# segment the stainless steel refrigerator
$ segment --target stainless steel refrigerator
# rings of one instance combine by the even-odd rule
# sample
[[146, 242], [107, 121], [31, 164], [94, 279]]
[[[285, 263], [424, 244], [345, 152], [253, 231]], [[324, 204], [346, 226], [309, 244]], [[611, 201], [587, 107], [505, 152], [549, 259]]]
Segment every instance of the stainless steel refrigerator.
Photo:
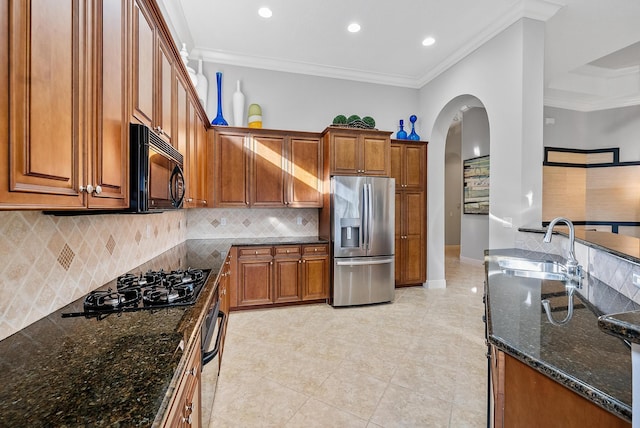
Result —
[[378, 177], [344, 176], [334, 176], [331, 180], [331, 225], [333, 249], [333, 283], [332, 302], [333, 306], [348, 306], [393, 301], [395, 293], [394, 245], [395, 183], [394, 178]]

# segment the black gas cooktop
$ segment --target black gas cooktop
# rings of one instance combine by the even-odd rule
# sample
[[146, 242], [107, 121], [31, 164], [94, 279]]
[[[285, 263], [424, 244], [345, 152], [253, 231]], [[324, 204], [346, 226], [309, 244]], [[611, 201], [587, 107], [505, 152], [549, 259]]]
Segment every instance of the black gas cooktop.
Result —
[[84, 312], [62, 313], [62, 317], [80, 316], [102, 318], [110, 314], [142, 310], [149, 310], [179, 306], [191, 305], [195, 302], [207, 279], [211, 269], [190, 269], [183, 270], [161, 271], [150, 271], [138, 274], [125, 274], [116, 279], [116, 290], [110, 289], [93, 291], [84, 298]]

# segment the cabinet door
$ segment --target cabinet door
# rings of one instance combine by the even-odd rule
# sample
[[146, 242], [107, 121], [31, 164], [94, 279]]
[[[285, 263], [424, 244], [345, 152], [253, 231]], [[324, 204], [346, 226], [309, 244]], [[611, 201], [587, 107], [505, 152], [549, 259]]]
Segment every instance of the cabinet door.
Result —
[[129, 1], [125, 0], [102, 0], [91, 4], [97, 8], [89, 14], [95, 18], [94, 31], [91, 44], [93, 63], [96, 67], [92, 76], [92, 93], [93, 97], [89, 114], [95, 116], [89, 147], [90, 177], [88, 182], [101, 192], [95, 191], [88, 196], [88, 208], [122, 208], [128, 206], [128, 184], [129, 144], [128, 109], [129, 97], [127, 89], [129, 64], [127, 57]]
[[299, 284], [300, 270], [301, 261], [300, 256], [300, 247], [285, 246], [287, 247], [277, 247], [274, 249], [275, 253], [274, 262], [274, 296], [273, 303], [297, 302], [301, 300], [301, 292]]
[[322, 158], [321, 143], [320, 139], [309, 139], [292, 136], [289, 141], [288, 160], [289, 165], [288, 170], [287, 196], [286, 205], [290, 207], [318, 208], [322, 207]]
[[285, 206], [284, 197], [284, 187], [286, 166], [285, 165], [285, 137], [254, 135], [252, 139], [253, 151], [252, 155], [251, 194], [251, 205], [255, 207], [281, 207]]
[[245, 154], [246, 148], [246, 134], [240, 133], [227, 133], [216, 130], [214, 140], [214, 160], [215, 164], [214, 183], [215, 188], [214, 195], [214, 207], [235, 207], [248, 206], [249, 200], [246, 195], [247, 175], [247, 160], [249, 156]]
[[0, 145], [3, 149], [0, 162], [0, 198], [5, 206], [40, 208], [58, 207], [71, 208], [82, 208], [85, 204], [84, 196], [79, 190], [85, 183], [84, 157], [86, 106], [82, 97], [86, 92], [87, 77], [81, 65], [85, 63], [86, 34], [84, 22], [76, 17], [84, 15], [83, 2], [33, 1], [3, 2], [1, 23], [3, 36], [1, 51], [4, 64], [0, 67], [3, 117], [0, 126]]
[[395, 184], [397, 189], [403, 188], [403, 181], [402, 172], [403, 170], [402, 165], [403, 155], [404, 153], [402, 149], [404, 147], [400, 144], [392, 144], [390, 151], [390, 177], [395, 179]]
[[[254, 256], [240, 256], [238, 260], [238, 306], [247, 306], [272, 304], [272, 293], [271, 280], [273, 260], [270, 254], [271, 248], [264, 248], [254, 250], [259, 252]], [[269, 255], [262, 255], [260, 251], [268, 251]]]
[[194, 193], [196, 192], [197, 184], [192, 175], [196, 169], [192, 157], [191, 149], [195, 135], [194, 130], [194, 115], [191, 110], [188, 100], [187, 87], [184, 82], [180, 77], [176, 77], [176, 95], [175, 99], [176, 103], [175, 117], [175, 129], [173, 142], [178, 150], [184, 157], [183, 173], [186, 181], [185, 185], [184, 208], [190, 208], [195, 206], [194, 200]]
[[426, 165], [426, 144], [422, 144], [420, 145], [407, 145], [404, 149], [403, 163], [404, 167], [403, 187], [408, 189], [421, 190], [425, 187]]
[[[208, 181], [207, 183], [208, 165], [209, 159], [207, 155], [208, 151], [208, 143], [207, 132], [205, 124], [197, 113], [195, 116], [195, 124], [197, 137], [196, 144], [198, 191], [196, 195], [199, 205], [204, 207], [208, 206]], [[193, 105], [193, 110], [195, 113], [195, 105]]]
[[404, 242], [404, 231], [403, 229], [404, 221], [402, 216], [403, 212], [403, 192], [396, 192], [395, 195], [395, 232], [394, 230], [395, 238], [395, 281], [396, 285], [402, 284], [403, 278], [402, 274], [404, 267], [405, 253]]
[[331, 174], [340, 175], [349, 175], [358, 174], [360, 169], [359, 162], [359, 143], [357, 135], [337, 135], [332, 133], [330, 136], [330, 160]]
[[362, 142], [361, 157], [362, 155], [361, 166], [362, 172], [367, 175], [373, 175], [388, 176], [390, 171], [390, 142], [389, 138], [368, 136], [362, 136]]
[[170, 49], [164, 40], [159, 36], [157, 36], [157, 65], [156, 82], [157, 86], [155, 92], [156, 99], [154, 101], [155, 106], [154, 123], [154, 127], [163, 139], [171, 144], [176, 144], [172, 141], [173, 131], [173, 108], [174, 86], [175, 77], [174, 76], [173, 57]]
[[425, 253], [426, 252], [423, 226], [424, 220], [424, 192], [408, 192], [404, 192], [402, 206], [404, 212], [402, 213], [403, 221], [403, 254], [402, 282], [406, 284], [417, 284], [425, 281], [426, 266]]
[[328, 246], [324, 245], [308, 246], [303, 247], [302, 269], [301, 273], [302, 277], [301, 281], [302, 289], [302, 300], [308, 300], [325, 299], [329, 298], [329, 267], [330, 259], [328, 253]]
[[132, 74], [133, 96], [132, 115], [141, 123], [151, 128], [154, 112], [154, 85], [155, 77], [154, 73], [155, 27], [149, 13], [140, 0], [135, 0], [133, 8], [132, 19], [133, 28], [132, 35], [132, 51], [133, 55], [132, 68]]

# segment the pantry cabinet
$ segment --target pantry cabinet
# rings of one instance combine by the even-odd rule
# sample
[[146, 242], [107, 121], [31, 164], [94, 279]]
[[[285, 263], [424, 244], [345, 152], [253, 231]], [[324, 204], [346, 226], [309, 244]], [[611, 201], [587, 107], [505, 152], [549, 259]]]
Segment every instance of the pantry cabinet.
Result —
[[127, 207], [128, 201], [128, 69], [129, 1], [94, 1], [56, 2], [38, 1], [10, 2], [2, 0], [0, 6], [6, 13], [0, 14], [0, 29], [6, 42], [0, 45], [0, 91], [2, 99], [0, 110], [0, 169], [8, 172], [0, 176], [0, 204], [2, 208], [62, 209], [111, 208]]
[[417, 285], [424, 283], [426, 279], [426, 179], [427, 142], [407, 142], [393, 139], [391, 146], [391, 177], [395, 178], [396, 183], [395, 202], [395, 278], [396, 286]]
[[325, 150], [328, 150], [331, 175], [356, 175], [389, 176], [390, 172], [390, 132], [330, 127], [324, 131], [324, 138]]
[[311, 133], [269, 130], [251, 130], [244, 128], [215, 127], [213, 133], [214, 163], [214, 207], [299, 207], [310, 208], [322, 206], [322, 155], [320, 134]]
[[287, 245], [259, 247], [239, 247], [232, 250], [231, 254], [237, 254], [237, 266], [234, 273], [234, 266], [231, 262], [230, 297], [231, 309], [247, 307], [323, 300], [329, 298], [329, 270], [330, 260], [328, 250], [328, 244], [306, 244], [304, 245]]

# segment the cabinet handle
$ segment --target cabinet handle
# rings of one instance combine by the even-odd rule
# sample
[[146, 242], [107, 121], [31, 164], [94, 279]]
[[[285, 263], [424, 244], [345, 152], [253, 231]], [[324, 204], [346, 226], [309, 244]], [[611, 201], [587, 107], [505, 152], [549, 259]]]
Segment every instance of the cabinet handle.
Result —
[[300, 260], [298, 261], [299, 265], [302, 261]]
[[188, 403], [190, 404], [185, 405], [185, 411], [188, 412], [192, 412], [193, 410], [193, 403]]
[[272, 262], [271, 260], [270, 265], [273, 265], [273, 261]]
[[189, 375], [194, 376], [196, 375], [196, 371], [195, 367], [193, 367], [186, 373]]
[[93, 193], [94, 189], [94, 187], [90, 184], [88, 184], [85, 189], [88, 194]]
[[205, 205], [207, 205], [207, 201], [205, 200], [203, 200], [203, 205], [207, 206]]
[[100, 185], [96, 185], [95, 189], [95, 193], [98, 194], [102, 193], [102, 189]]
[[192, 421], [191, 414], [187, 417], [183, 417], [182, 419], [183, 423], [185, 423], [189, 425], [193, 424], [192, 423]]
[[247, 202], [245, 202], [246, 205], [250, 205], [249, 204], [248, 200]]
[[316, 248], [314, 248], [314, 252], [317, 252], [319, 250]]

